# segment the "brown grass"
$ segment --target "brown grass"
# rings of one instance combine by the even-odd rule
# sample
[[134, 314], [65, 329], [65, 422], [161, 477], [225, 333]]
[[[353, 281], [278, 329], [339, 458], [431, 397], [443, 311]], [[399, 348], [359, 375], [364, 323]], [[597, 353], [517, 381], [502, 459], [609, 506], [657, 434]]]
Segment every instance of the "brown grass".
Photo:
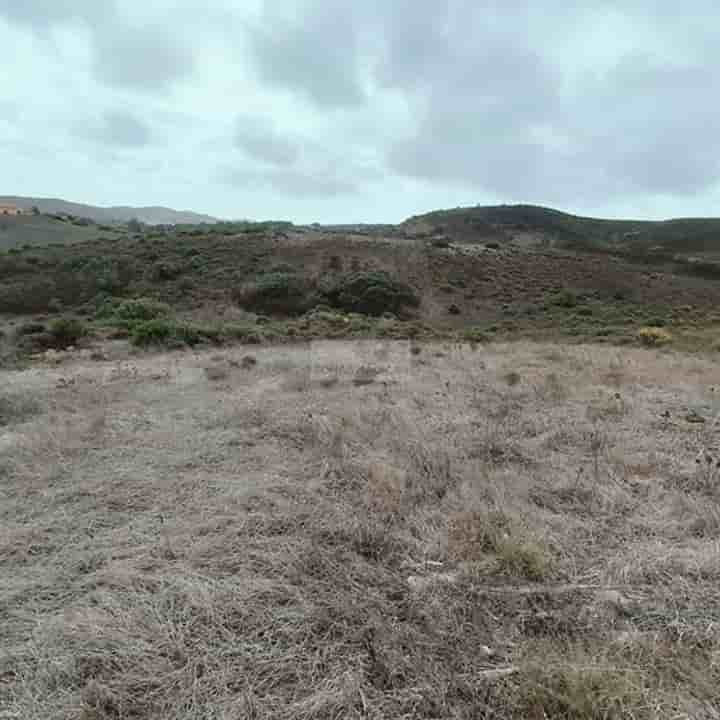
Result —
[[[0, 436], [0, 718], [78, 720], [236, 718], [323, 720], [333, 718], [718, 718], [720, 488], [698, 456], [720, 443], [714, 418], [719, 371], [712, 359], [651, 350], [516, 344], [471, 350], [466, 346], [423, 349], [423, 364], [412, 361], [410, 345], [390, 344], [382, 371], [371, 384], [356, 384], [357, 366], [315, 363], [312, 347], [254, 349], [252, 372], [242, 369], [243, 348], [212, 353], [144, 355], [122, 362], [77, 360], [5, 374], [4, 407], [13, 408]], [[709, 416], [703, 425], [686, 422], [689, 407]], [[337, 358], [354, 356], [339, 344]]]

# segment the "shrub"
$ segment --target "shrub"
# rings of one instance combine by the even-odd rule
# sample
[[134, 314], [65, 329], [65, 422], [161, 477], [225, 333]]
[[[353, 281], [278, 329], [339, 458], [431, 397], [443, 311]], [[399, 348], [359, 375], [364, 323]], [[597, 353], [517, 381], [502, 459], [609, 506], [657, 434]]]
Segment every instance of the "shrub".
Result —
[[538, 544], [530, 541], [521, 541], [511, 538], [506, 538], [501, 541], [497, 549], [497, 567], [500, 572], [537, 581], [541, 580], [549, 574], [551, 567], [551, 563], [545, 548]]
[[312, 283], [307, 279], [293, 273], [283, 272], [262, 274], [255, 280], [245, 284], [233, 294], [234, 299], [244, 308], [251, 311], [270, 314], [293, 315], [302, 314], [316, 304]]
[[131, 333], [131, 340], [132, 344], [140, 347], [146, 347], [152, 345], [159, 345], [167, 343], [174, 335], [176, 331], [176, 327], [174, 323], [158, 318], [147, 320], [148, 321], [139, 322], [135, 325]]
[[144, 322], [161, 318], [166, 317], [170, 314], [171, 310], [170, 306], [166, 304], [153, 299], [143, 298], [135, 298], [117, 303], [111, 302], [107, 305], [99, 312], [110, 312], [110, 316], [126, 323]]
[[17, 327], [16, 331], [16, 335], [20, 336], [24, 336], [42, 333], [46, 331], [46, 328], [44, 324], [39, 322], [27, 322]]
[[216, 328], [200, 327], [190, 324], [180, 323], [164, 318], [157, 318], [135, 323], [131, 329], [130, 336], [132, 344], [139, 347], [147, 347], [155, 345], [164, 345], [173, 347], [194, 346], [204, 341], [209, 341], [217, 343], [221, 342], [223, 335], [222, 329]]
[[147, 275], [148, 279], [152, 281], [162, 282], [174, 280], [180, 276], [184, 271], [182, 264], [164, 261], [157, 261], [148, 270]]
[[556, 293], [553, 299], [553, 304], [565, 308], [574, 308], [578, 303], [578, 298], [575, 292], [568, 289], [564, 289]]
[[50, 323], [49, 331], [54, 340], [55, 346], [59, 348], [65, 348], [76, 344], [82, 338], [87, 335], [88, 331], [83, 322], [74, 318], [58, 318]]
[[643, 327], [637, 332], [637, 337], [641, 344], [647, 347], [658, 347], [670, 343], [672, 340], [672, 335], [667, 331], [661, 328], [655, 327]]
[[386, 312], [401, 314], [409, 308], [418, 306], [420, 301], [414, 290], [410, 286], [395, 279], [383, 272], [376, 271], [362, 272], [349, 273], [327, 284], [321, 291], [323, 299], [329, 304], [345, 311], [378, 316]]

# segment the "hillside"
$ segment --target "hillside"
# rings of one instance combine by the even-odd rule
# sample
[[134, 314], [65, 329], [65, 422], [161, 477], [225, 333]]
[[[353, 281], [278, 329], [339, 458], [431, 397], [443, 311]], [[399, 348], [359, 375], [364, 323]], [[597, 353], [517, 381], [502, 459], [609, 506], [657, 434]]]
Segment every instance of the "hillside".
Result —
[[537, 246], [572, 250], [637, 254], [649, 253], [659, 255], [668, 254], [716, 256], [720, 259], [720, 219], [706, 218], [673, 219], [664, 221], [612, 220], [582, 217], [543, 207], [527, 205], [503, 205], [469, 207], [435, 211], [408, 219], [400, 226], [407, 232], [443, 233], [461, 242], [496, 242], [527, 246]]
[[111, 207], [101, 207], [66, 201], [61, 199], [49, 198], [39, 198], [15, 196], [0, 196], [0, 203], [13, 203], [22, 208], [30, 209], [35, 205], [42, 213], [51, 214], [67, 214], [90, 219], [100, 223], [127, 222], [135, 218], [147, 224], [189, 224], [212, 223], [218, 222], [217, 218], [208, 215], [187, 211], [179, 211], [169, 208], [152, 206], [144, 207], [115, 206]]
[[27, 246], [39, 247], [53, 245], [61, 245], [66, 246], [74, 244], [92, 242], [99, 239], [113, 240], [122, 235], [121, 229], [111, 226], [100, 226], [82, 219], [69, 220], [47, 215], [27, 215], [23, 216], [10, 216], [0, 218], [0, 252]]

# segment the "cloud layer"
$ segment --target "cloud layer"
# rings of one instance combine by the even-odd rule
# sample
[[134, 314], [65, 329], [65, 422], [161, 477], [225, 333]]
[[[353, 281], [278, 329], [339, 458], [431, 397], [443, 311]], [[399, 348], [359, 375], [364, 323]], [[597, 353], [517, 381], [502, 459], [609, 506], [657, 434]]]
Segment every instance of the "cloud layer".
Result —
[[0, 88], [0, 127], [5, 181], [0, 193], [57, 195], [100, 204], [169, 204], [232, 217], [287, 217], [299, 220], [393, 221], [433, 207], [471, 203], [532, 202], [590, 214], [659, 217], [715, 213], [720, 194], [720, 123], [717, 103], [720, 61], [715, 5], [697, 0], [692, 8], [643, 0], [568, 3], [521, 0], [394, 0], [333, 0], [253, 1], [241, 4], [220, 0], [209, 10], [197, 0], [123, 0], [0, 0], [0, 61], [10, 72]]

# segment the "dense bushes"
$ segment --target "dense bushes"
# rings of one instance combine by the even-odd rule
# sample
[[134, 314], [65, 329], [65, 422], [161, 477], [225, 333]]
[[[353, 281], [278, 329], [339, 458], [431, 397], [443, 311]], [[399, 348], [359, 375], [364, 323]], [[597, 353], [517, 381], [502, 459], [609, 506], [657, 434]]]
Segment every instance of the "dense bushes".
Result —
[[312, 281], [297, 274], [288, 272], [272, 272], [262, 275], [241, 287], [234, 295], [235, 300], [245, 309], [259, 313], [285, 315], [300, 315], [322, 302], [333, 309], [355, 313], [378, 316], [386, 312], [399, 314], [419, 305], [419, 299], [412, 288], [383, 272], [364, 272], [358, 271], [336, 277], [323, 283], [319, 287]]
[[293, 273], [283, 272], [274, 272], [259, 276], [256, 280], [246, 283], [233, 294], [234, 298], [241, 306], [250, 311], [269, 314], [296, 315], [304, 313], [316, 304], [317, 299], [313, 285], [309, 280]]
[[386, 312], [401, 314], [420, 304], [419, 298], [410, 286], [395, 279], [383, 272], [374, 271], [366, 272], [360, 271], [347, 274], [326, 284], [321, 290], [322, 300], [331, 306], [345, 311], [378, 316]]

